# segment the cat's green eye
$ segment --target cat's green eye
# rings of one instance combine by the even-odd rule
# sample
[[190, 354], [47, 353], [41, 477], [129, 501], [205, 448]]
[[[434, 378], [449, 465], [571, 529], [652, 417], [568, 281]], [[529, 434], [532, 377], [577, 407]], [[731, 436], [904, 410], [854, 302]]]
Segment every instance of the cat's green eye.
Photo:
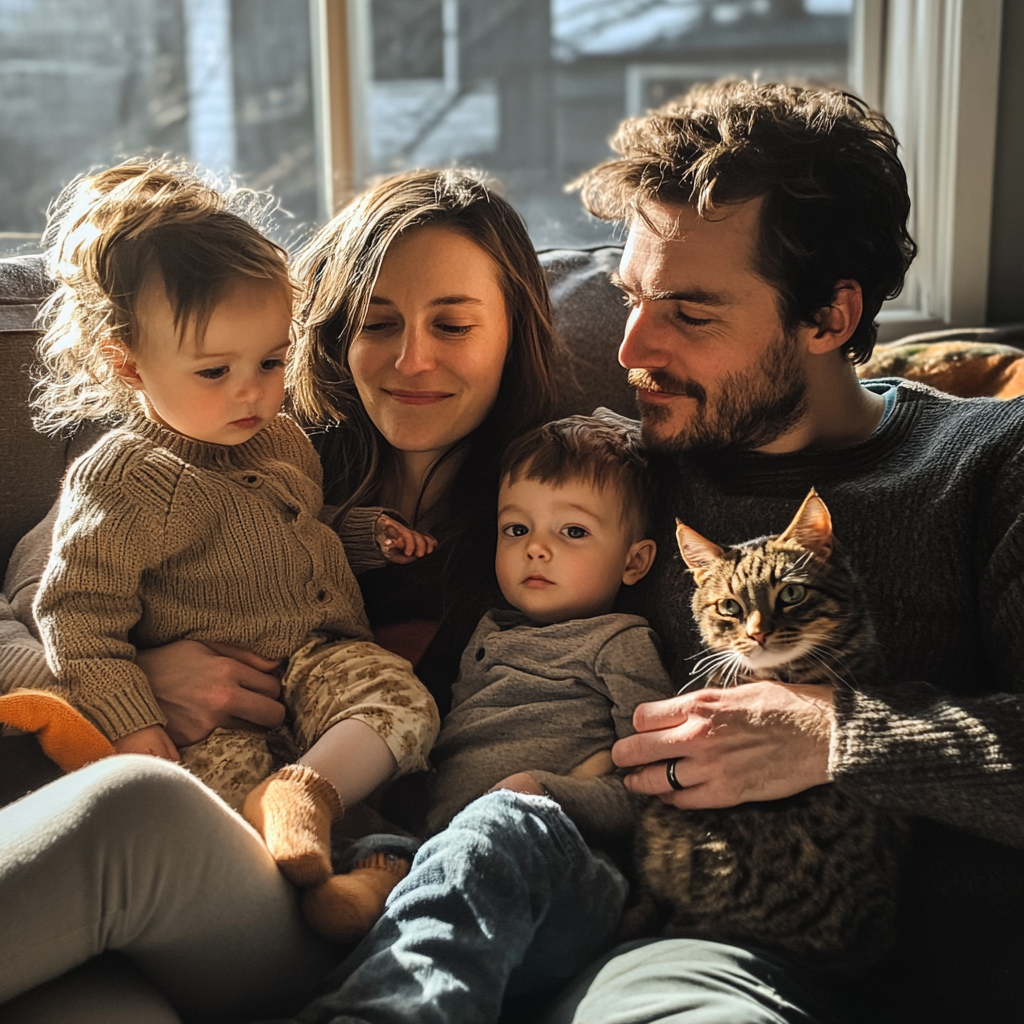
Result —
[[737, 618], [741, 616], [743, 612], [742, 607], [739, 602], [733, 599], [722, 599], [717, 602], [717, 610], [722, 616]]
[[779, 593], [778, 598], [780, 604], [786, 606], [792, 606], [800, 603], [806, 598], [806, 587], [800, 584], [791, 584], [784, 587]]

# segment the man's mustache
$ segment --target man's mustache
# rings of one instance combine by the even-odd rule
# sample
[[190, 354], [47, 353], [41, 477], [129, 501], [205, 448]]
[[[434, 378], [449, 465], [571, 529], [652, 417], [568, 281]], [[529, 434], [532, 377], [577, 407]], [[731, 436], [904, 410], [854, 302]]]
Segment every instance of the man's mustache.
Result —
[[703, 386], [694, 381], [677, 378], [664, 371], [650, 371], [640, 368], [636, 368], [628, 370], [627, 381], [630, 386], [642, 390], [654, 392], [663, 392], [693, 398], [702, 404], [706, 402], [706, 391]]

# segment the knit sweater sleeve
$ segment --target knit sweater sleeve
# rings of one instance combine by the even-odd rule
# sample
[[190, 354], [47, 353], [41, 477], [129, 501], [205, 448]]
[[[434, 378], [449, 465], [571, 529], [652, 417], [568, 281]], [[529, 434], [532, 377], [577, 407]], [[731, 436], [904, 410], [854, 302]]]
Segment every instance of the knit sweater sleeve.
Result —
[[[637, 704], [663, 699], [672, 693], [672, 687], [659, 655], [654, 634], [646, 625], [632, 625], [615, 634], [604, 643], [595, 661], [595, 689], [610, 701], [609, 748], [616, 739], [633, 734], [632, 717]], [[582, 778], [532, 770], [531, 775], [540, 783], [573, 821], [586, 841], [597, 846], [615, 844], [629, 834], [646, 800], [628, 793], [618, 773], [594, 778]]]
[[144, 574], [164, 561], [168, 511], [177, 479], [171, 467], [149, 465], [143, 456], [119, 455], [115, 444], [95, 448], [72, 467], [64, 486], [51, 555], [33, 606], [50, 668], [72, 700], [111, 740], [166, 721], [143, 672], [137, 666], [129, 632], [142, 616], [140, 585]]
[[929, 818], [1011, 846], [1024, 847], [1024, 561], [1024, 455], [1018, 453], [1004, 465], [992, 494], [983, 501], [977, 543], [979, 627], [984, 638], [985, 663], [976, 666], [977, 678], [963, 681], [965, 696], [943, 692], [926, 682], [904, 682], [863, 692], [839, 691], [836, 701], [836, 726], [830, 754], [830, 771], [838, 784], [893, 812]]
[[386, 515], [404, 524], [406, 520], [395, 510], [384, 507], [358, 507], [349, 509], [343, 517], [339, 517], [337, 507], [325, 506], [321, 518], [335, 529], [342, 541], [352, 572], [357, 575], [368, 570], [381, 567], [387, 564], [387, 559], [381, 550], [375, 535], [375, 528], [380, 515]]

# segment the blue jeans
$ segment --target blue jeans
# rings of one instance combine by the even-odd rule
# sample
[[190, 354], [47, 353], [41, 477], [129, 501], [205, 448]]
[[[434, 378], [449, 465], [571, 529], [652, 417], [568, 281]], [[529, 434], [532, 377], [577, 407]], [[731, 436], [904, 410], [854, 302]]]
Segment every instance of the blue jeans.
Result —
[[610, 948], [629, 887], [613, 862], [591, 852], [560, 807], [549, 799], [499, 790], [481, 797], [456, 816], [448, 828], [419, 847], [409, 874], [391, 894], [385, 913], [366, 938], [326, 981], [328, 992], [309, 1005], [297, 1019], [305, 1024], [379, 1024], [415, 1021], [419, 1024], [492, 1024], [498, 1020], [504, 997], [557, 988]]

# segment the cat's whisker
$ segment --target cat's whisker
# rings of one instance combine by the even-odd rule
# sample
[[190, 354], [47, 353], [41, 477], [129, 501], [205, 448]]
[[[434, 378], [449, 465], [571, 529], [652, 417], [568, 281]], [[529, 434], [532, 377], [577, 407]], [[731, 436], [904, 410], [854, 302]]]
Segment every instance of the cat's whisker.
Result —
[[853, 691], [854, 687], [850, 682], [834, 671], [824, 656], [815, 649], [809, 651], [804, 655], [818, 664], [830, 675], [835, 679], [838, 684]]

